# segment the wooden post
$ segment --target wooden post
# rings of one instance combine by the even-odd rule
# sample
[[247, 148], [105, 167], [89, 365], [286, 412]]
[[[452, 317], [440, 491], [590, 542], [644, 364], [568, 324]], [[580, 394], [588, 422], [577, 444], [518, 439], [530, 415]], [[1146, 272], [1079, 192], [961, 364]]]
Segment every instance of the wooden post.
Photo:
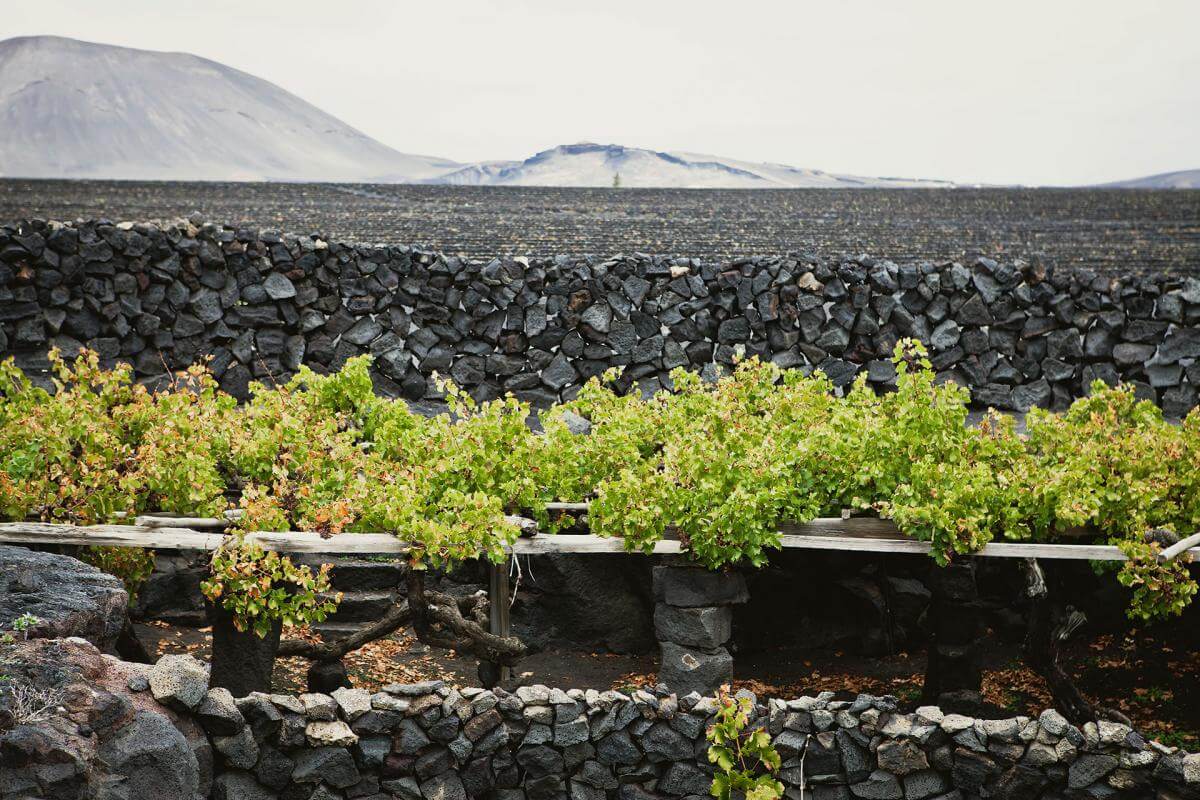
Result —
[[[489, 563], [489, 608], [490, 618], [489, 632], [495, 635], [506, 637], [511, 636], [510, 611], [510, 598], [511, 592], [509, 572], [509, 561], [507, 557], [502, 564]], [[502, 682], [511, 678], [511, 667], [503, 665], [495, 665], [498, 672], [498, 680]]]

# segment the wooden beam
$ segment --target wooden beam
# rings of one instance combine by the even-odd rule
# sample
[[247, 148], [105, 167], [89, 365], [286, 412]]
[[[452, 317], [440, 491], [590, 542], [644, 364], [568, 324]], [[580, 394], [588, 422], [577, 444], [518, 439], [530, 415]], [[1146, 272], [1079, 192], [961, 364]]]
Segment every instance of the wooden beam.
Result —
[[133, 525], [107, 525], [79, 526], [45, 523], [0, 523], [0, 543], [18, 543], [138, 547], [153, 549], [182, 550], [214, 550], [225, 541], [225, 535], [218, 532], [201, 532], [189, 529], [162, 528]]
[[[786, 549], [811, 549], [885, 553], [915, 554], [928, 555], [931, 549], [930, 543], [913, 539], [885, 538], [874, 536], [840, 536], [826, 532], [815, 535], [782, 535], [782, 547]], [[1033, 558], [1120, 561], [1127, 560], [1118, 547], [1106, 545], [993, 542], [986, 545], [979, 551], [969, 554], [973, 556], [1011, 558]]]
[[[185, 528], [138, 525], [116, 525], [78, 526], [37, 523], [0, 523], [0, 542], [44, 544], [108, 545], [162, 549], [214, 550], [225, 541], [225, 535], [216, 531], [204, 532]], [[929, 554], [929, 543], [899, 536], [891, 522], [870, 518], [824, 518], [805, 523], [781, 526], [781, 546], [785, 549], [811, 549], [855, 552]], [[324, 538], [312, 532], [256, 532], [246, 534], [246, 539], [270, 551], [301, 553], [358, 554], [387, 553], [405, 554], [411, 550], [410, 545], [387, 533], [345, 533]], [[1003, 541], [990, 543], [974, 555], [984, 557], [1124, 561], [1126, 556], [1115, 546], [1100, 544], [1073, 544]], [[515, 554], [532, 555], [550, 553], [626, 553], [624, 539], [586, 535], [522, 535], [508, 550]], [[1200, 533], [1163, 551], [1164, 561], [1200, 547]], [[653, 543], [654, 554], [680, 554], [680, 541], [666, 539]], [[531, 521], [515, 518], [524, 524]]]
[[[510, 602], [511, 590], [509, 572], [511, 558], [506, 558], [503, 564], [488, 562], [489, 578], [489, 632], [495, 636], [506, 637], [511, 636], [510, 613]], [[497, 679], [502, 682], [511, 679], [511, 667], [497, 663], [498, 675]]]
[[178, 517], [158, 514], [156, 515], [140, 515], [135, 518], [135, 525], [151, 528], [179, 528], [224, 530], [230, 523], [230, 519], [188, 517]]
[[[602, 537], [594, 535], [579, 535], [560, 534], [556, 535], [540, 535], [529, 538], [518, 539], [510, 550], [515, 554], [532, 555], [550, 553], [570, 553], [591, 554], [627, 552], [624, 539], [612, 537]], [[662, 540], [655, 543], [653, 551], [656, 554], [676, 554], [681, 552], [680, 542], [672, 540]]]
[[1200, 548], [1200, 531], [1183, 539], [1160, 552], [1158, 557], [1161, 562], [1169, 562], [1177, 558], [1184, 553], [1194, 549]]
[[572, 511], [587, 512], [589, 509], [589, 503], [585, 502], [548, 502], [544, 504], [547, 511]]

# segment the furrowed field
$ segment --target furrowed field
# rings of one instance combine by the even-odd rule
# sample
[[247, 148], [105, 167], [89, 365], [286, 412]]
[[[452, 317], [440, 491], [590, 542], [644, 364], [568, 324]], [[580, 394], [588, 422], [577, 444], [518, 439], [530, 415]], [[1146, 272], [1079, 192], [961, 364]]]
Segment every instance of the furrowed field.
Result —
[[333, 238], [363, 242], [418, 243], [448, 252], [484, 257], [500, 254], [551, 255], [587, 252], [605, 254], [636, 251], [711, 258], [813, 251], [827, 255], [866, 252], [895, 260], [958, 258], [966, 251], [1042, 260], [1046, 265], [1091, 269], [1108, 275], [1193, 274], [1200, 270], [1200, 192], [1049, 189], [865, 190], [640, 190], [408, 186], [397, 185], [172, 183], [0, 179], [0, 223], [32, 216], [56, 219], [103, 216], [117, 221], [178, 217], [198, 212], [208, 220], [299, 233], [319, 232]]

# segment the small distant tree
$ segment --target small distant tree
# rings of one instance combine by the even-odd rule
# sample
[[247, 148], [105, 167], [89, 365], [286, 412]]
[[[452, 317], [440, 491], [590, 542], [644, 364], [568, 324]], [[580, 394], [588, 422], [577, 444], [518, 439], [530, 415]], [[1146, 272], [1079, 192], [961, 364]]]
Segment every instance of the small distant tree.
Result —
[[621, 188], [621, 180], [619, 172], [615, 172], [613, 177], [612, 188]]

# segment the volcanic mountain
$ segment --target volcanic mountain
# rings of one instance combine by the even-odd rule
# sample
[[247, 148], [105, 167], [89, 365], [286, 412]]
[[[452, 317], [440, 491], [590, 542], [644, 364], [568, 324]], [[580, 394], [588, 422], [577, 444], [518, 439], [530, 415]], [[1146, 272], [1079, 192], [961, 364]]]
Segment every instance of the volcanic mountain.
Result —
[[194, 55], [132, 49], [49, 36], [0, 40], [0, 176], [63, 178], [99, 178], [169, 180], [416, 181], [447, 172], [461, 166], [452, 161], [398, 152], [268, 81]]

